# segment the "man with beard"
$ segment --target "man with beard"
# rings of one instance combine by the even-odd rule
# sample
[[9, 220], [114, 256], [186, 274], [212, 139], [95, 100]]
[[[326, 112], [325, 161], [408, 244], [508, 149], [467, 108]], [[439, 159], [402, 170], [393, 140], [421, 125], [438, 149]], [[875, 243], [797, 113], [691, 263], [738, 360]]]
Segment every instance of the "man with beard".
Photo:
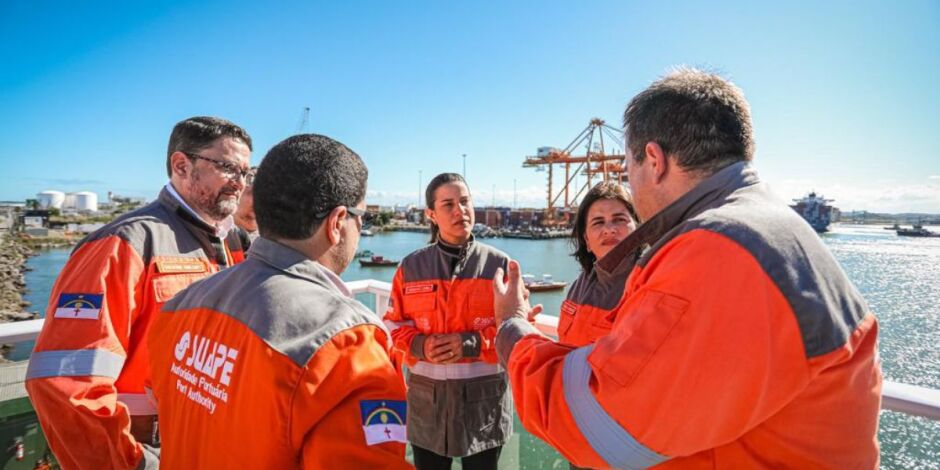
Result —
[[157, 468], [158, 461], [156, 408], [144, 390], [149, 373], [145, 339], [153, 319], [164, 303], [191, 283], [243, 260], [243, 252], [232, 218], [245, 185], [251, 150], [251, 138], [242, 128], [228, 121], [212, 117], [194, 117], [177, 123], [170, 137], [166, 163], [169, 180], [155, 202], [124, 215], [84, 239], [77, 246], [57, 279], [49, 302], [45, 323], [36, 343], [28, 368], [26, 386], [53, 453], [64, 468], [95, 469]]
[[241, 231], [242, 241], [248, 245], [259, 236], [257, 221], [254, 211], [253, 194], [253, 181], [257, 168], [253, 166], [246, 182], [246, 186], [240, 198], [238, 208], [234, 215], [234, 219], [235, 223]]
[[246, 262], [187, 288], [168, 303], [155, 321], [148, 339], [153, 393], [158, 403], [162, 442], [161, 464], [166, 468], [234, 469], [239, 468], [410, 468], [405, 459], [405, 392], [400, 370], [390, 360], [391, 335], [377, 315], [355, 300], [339, 276], [354, 258], [362, 226], [372, 216], [365, 211], [367, 169], [358, 155], [341, 143], [324, 136], [309, 134], [293, 136], [273, 147], [264, 158], [255, 181], [254, 194], [261, 237], [253, 243]]

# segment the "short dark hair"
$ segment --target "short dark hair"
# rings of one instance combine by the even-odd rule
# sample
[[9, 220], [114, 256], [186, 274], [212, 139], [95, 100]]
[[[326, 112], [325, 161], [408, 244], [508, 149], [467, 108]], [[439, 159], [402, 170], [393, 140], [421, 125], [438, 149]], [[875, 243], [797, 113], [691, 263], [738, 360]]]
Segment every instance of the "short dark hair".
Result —
[[623, 114], [627, 143], [635, 161], [642, 162], [645, 158], [645, 145], [649, 142], [656, 142], [666, 154], [675, 156], [681, 168], [705, 175], [709, 175], [735, 162], [752, 160], [755, 147], [749, 106], [741, 90], [731, 82], [715, 74], [696, 69], [683, 67], [675, 70], [658, 80], [631, 100]]
[[249, 150], [253, 150], [251, 137], [244, 129], [231, 122], [221, 118], [205, 116], [198, 116], [186, 119], [177, 123], [172, 130], [168, 145], [166, 167], [168, 176], [172, 176], [172, 171], [170, 157], [177, 151], [185, 153], [196, 153], [210, 146], [217, 139], [221, 137], [229, 137], [240, 140], [248, 146]]
[[362, 159], [353, 151], [341, 143], [326, 136], [314, 134], [303, 134], [290, 137], [277, 144], [266, 154], [259, 167], [253, 184], [254, 208], [260, 233], [264, 236], [293, 240], [307, 239], [314, 233], [325, 218], [322, 214], [326, 213], [339, 206], [353, 207], [365, 199], [368, 171]]
[[620, 201], [625, 205], [628, 213], [635, 222], [639, 221], [634, 207], [632, 197], [620, 183], [612, 180], [601, 182], [591, 188], [578, 207], [575, 224], [572, 231], [571, 242], [575, 249], [572, 254], [579, 263], [584, 272], [590, 272], [596, 260], [596, 256], [588, 250], [585, 235], [587, 228], [587, 215], [591, 206], [597, 201], [603, 199]]
[[[433, 210], [436, 199], [436, 190], [443, 185], [453, 183], [460, 183], [465, 184], [469, 193], [469, 187], [462, 175], [455, 173], [440, 173], [431, 180], [426, 188], [425, 195], [426, 207]], [[436, 223], [430, 222], [430, 243], [435, 243], [439, 235], [439, 228]]]

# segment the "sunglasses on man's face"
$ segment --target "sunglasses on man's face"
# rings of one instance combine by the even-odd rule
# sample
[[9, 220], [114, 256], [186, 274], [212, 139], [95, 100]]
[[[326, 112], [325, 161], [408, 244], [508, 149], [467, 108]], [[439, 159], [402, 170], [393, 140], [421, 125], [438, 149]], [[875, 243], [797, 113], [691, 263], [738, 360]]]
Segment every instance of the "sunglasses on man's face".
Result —
[[[365, 210], [346, 206], [347, 216], [360, 218], [362, 222], [362, 228], [369, 228], [375, 220], [376, 215], [373, 213]], [[321, 220], [328, 216], [332, 209], [315, 215], [317, 220]]]

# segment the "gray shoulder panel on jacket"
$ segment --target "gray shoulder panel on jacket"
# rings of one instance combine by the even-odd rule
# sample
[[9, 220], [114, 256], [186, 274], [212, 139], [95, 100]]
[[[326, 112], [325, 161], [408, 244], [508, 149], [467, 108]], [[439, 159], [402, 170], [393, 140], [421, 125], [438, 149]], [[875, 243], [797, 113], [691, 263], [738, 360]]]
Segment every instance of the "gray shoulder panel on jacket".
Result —
[[679, 226], [669, 239], [696, 229], [703, 229], [724, 235], [738, 244], [751, 254], [785, 297], [797, 319], [808, 358], [828, 353], [842, 346], [869, 310], [867, 305], [819, 237], [793, 210], [770, 194], [763, 184], [738, 189], [722, 206], [701, 213]]
[[325, 285], [275, 269], [258, 259], [250, 258], [244, 262], [191, 285], [165, 305], [164, 312], [203, 307], [216, 311], [238, 320], [273, 348], [288, 357], [300, 367], [304, 367], [318, 349], [340, 332], [360, 325], [371, 324], [384, 331], [381, 321], [375, 314], [358, 302], [341, 294]]

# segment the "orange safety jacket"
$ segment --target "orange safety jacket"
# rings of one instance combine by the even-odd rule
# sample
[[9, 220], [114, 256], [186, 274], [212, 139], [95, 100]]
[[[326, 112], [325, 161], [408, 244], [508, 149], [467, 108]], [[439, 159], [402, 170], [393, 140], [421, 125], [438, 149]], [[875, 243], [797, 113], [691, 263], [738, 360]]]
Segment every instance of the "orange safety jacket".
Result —
[[118, 469], [133, 468], [152, 455], [144, 452], [141, 442], [152, 444], [154, 408], [143, 387], [148, 376], [147, 349], [144, 341], [152, 320], [165, 301], [193, 282], [243, 259], [243, 251], [234, 230], [224, 240], [218, 239], [214, 228], [199, 219], [180, 204], [165, 188], [153, 203], [125, 215], [86, 237], [74, 250], [54, 285], [42, 329], [29, 362], [26, 387], [51, 449], [63, 468], [98, 469], [111, 468]]
[[617, 314], [616, 308], [622, 297], [627, 279], [637, 259], [638, 249], [623, 255], [618, 251], [612, 250], [608, 255], [619, 259], [608, 259], [606, 265], [614, 265], [613, 269], [608, 270], [605, 264], [598, 263], [588, 272], [582, 272], [569, 289], [566, 299], [561, 305], [557, 332], [559, 342], [576, 346], [582, 346], [592, 343], [598, 338], [608, 334]]
[[[498, 364], [493, 342], [496, 332], [493, 310], [493, 291], [492, 280], [498, 268], [506, 269], [509, 257], [500, 251], [471, 239], [456, 255], [437, 243], [421, 248], [403, 259], [393, 279], [388, 310], [385, 315], [385, 322], [391, 332], [396, 352], [408, 366], [408, 424], [409, 442], [440, 455], [455, 457], [471, 455], [505, 444], [512, 432], [511, 398], [507, 392], [507, 380], [504, 369]], [[425, 360], [424, 343], [429, 334], [461, 333], [463, 342], [462, 359], [452, 364], [437, 364]]]
[[405, 393], [400, 370], [390, 360], [390, 337], [378, 316], [353, 299], [337, 276], [303, 254], [263, 237], [254, 241], [246, 262], [191, 286], [166, 304], [153, 326], [149, 339], [153, 394], [158, 402], [161, 443], [161, 465], [165, 468], [239, 469], [244, 468], [410, 468], [405, 459]]
[[564, 454], [574, 465], [598, 468], [877, 468], [880, 457], [876, 437], [882, 377], [876, 353], [877, 323], [862, 298], [808, 224], [768, 190], [749, 166], [740, 162], [718, 172], [645, 223], [634, 235], [652, 244], [632, 272], [612, 330], [591, 345], [580, 347], [558, 344], [542, 336], [520, 318], [502, 323], [496, 342], [501, 361], [506, 361], [518, 412], [524, 426]]

